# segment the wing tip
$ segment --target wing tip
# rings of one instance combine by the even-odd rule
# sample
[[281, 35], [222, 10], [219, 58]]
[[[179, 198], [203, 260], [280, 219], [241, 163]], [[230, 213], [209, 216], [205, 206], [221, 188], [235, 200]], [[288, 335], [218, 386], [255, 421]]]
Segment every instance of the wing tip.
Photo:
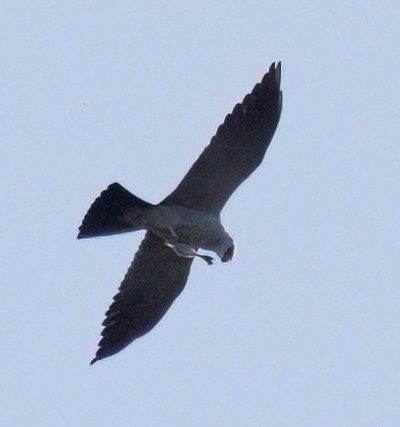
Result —
[[277, 62], [273, 62], [270, 67], [267, 74], [263, 77], [266, 78], [272, 76], [278, 88], [280, 88], [281, 80], [281, 70], [282, 68], [281, 61], [275, 61]]
[[278, 87], [280, 87], [281, 81], [281, 61], [278, 61], [275, 67], [275, 81]]

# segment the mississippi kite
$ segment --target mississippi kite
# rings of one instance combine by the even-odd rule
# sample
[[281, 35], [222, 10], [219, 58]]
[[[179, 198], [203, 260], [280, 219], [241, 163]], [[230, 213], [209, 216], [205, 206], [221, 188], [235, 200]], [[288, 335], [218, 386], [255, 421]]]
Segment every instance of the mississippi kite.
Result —
[[138, 198], [117, 183], [111, 184], [94, 202], [84, 218], [78, 234], [79, 239], [123, 233], [143, 229], [147, 232], [116, 294], [103, 322], [104, 327], [98, 350], [91, 364], [120, 351], [134, 340], [150, 331], [159, 321], [185, 286], [193, 259], [197, 257], [202, 258], [209, 264], [213, 263], [213, 257], [197, 253], [198, 249], [212, 250], [224, 263], [233, 258], [234, 242], [220, 222], [220, 212], [232, 193], [261, 163], [278, 124], [282, 105], [282, 94], [280, 90], [281, 64], [273, 64], [263, 78], [225, 120], [209, 144], [174, 191], [156, 206]]

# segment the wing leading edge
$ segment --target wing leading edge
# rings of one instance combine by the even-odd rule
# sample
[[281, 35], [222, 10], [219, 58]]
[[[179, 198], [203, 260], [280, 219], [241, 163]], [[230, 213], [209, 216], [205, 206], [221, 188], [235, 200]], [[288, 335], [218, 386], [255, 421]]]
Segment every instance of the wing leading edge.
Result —
[[216, 134], [177, 187], [162, 203], [167, 204], [175, 204], [212, 213], [219, 214], [228, 199], [238, 186], [258, 167], [262, 160], [273, 136], [279, 121], [282, 104], [282, 94], [280, 90], [281, 70], [280, 61], [276, 66], [274, 62], [260, 83], [256, 84], [251, 93], [246, 96], [243, 101], [235, 106], [232, 113], [226, 116], [224, 123], [219, 126]]

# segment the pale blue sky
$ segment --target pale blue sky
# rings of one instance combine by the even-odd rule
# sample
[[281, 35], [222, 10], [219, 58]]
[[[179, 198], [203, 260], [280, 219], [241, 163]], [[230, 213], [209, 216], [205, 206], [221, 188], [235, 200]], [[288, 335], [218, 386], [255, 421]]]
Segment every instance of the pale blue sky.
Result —
[[[1, 61], [0, 73], [1, 250], [1, 309], [0, 425], [15, 427], [152, 426], [393, 427], [400, 425], [400, 366], [399, 183], [400, 7], [398, 1], [145, 1], [16, 1], [3, 3], [0, 19]], [[170, 192], [202, 150], [228, 112], [248, 93], [274, 60], [282, 60], [284, 104], [280, 125], [262, 166], [234, 195], [223, 213], [223, 221], [236, 241], [237, 251], [232, 263], [210, 267], [201, 261], [195, 261], [187, 287], [159, 325], [152, 332], [116, 356], [90, 367], [89, 363], [97, 347], [103, 317], [142, 237], [141, 233], [87, 241], [75, 241], [77, 229], [91, 201], [110, 183], [116, 180], [139, 196], [155, 203]]]

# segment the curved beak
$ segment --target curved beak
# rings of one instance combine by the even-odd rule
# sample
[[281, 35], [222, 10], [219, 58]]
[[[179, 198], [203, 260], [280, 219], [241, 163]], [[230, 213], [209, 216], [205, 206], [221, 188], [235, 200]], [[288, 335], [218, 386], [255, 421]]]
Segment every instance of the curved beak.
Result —
[[234, 251], [234, 246], [231, 246], [226, 250], [221, 259], [221, 261], [225, 263], [226, 262], [230, 261], [233, 257]]

